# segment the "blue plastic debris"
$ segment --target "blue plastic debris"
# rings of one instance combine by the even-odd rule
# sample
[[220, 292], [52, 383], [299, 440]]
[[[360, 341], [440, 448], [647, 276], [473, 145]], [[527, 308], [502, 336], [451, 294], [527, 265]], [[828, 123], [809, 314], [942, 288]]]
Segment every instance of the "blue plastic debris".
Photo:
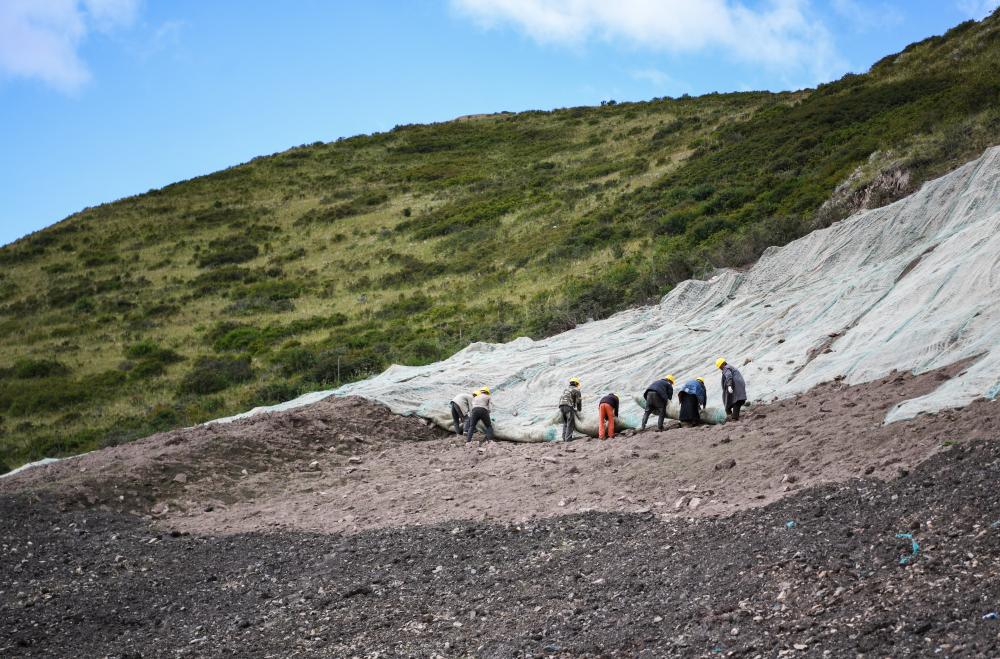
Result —
[[786, 522], [786, 528], [791, 529], [796, 527], [796, 523], [794, 520], [790, 520]]
[[912, 534], [908, 533], [899, 533], [895, 535], [897, 539], [909, 539], [912, 545], [911, 549], [912, 553], [910, 555], [902, 556], [899, 561], [899, 564], [903, 565], [907, 564], [919, 554], [919, 545], [915, 539], [914, 541]]
[[992, 523], [991, 526], [993, 528], [1000, 528], [1000, 520], [997, 521]]
[[1000, 617], [997, 612], [991, 612], [982, 616], [983, 621], [984, 620], [996, 620]]

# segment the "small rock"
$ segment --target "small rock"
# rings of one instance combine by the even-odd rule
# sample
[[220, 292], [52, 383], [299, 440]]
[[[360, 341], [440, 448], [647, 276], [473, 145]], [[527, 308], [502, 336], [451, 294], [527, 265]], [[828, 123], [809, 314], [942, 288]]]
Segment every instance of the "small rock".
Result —
[[353, 464], [359, 464], [363, 463], [361, 458], [356, 456], [353, 456], [348, 459], [348, 463]]
[[182, 472], [175, 475], [173, 479], [173, 482], [184, 484], [188, 482], [188, 476]]
[[689, 497], [685, 496], [681, 496], [681, 497], [677, 499], [674, 505], [675, 510], [679, 510], [687, 505], [689, 501]]
[[733, 469], [736, 465], [735, 459], [731, 458], [730, 459], [724, 460], [716, 464], [714, 468], [717, 471]]
[[695, 509], [699, 507], [702, 503], [703, 499], [699, 497], [693, 497], [688, 505], [691, 510]]
[[319, 471], [320, 469], [320, 465], [319, 461], [315, 460], [309, 463], [309, 469], [315, 471]]

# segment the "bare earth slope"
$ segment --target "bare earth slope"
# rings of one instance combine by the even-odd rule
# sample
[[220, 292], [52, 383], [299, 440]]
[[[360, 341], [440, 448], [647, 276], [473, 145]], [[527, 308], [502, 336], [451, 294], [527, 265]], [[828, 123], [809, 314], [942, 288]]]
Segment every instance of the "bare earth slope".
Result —
[[766, 504], [801, 487], [866, 475], [891, 479], [957, 439], [1000, 437], [1000, 419], [995, 402], [979, 401], [966, 408], [883, 426], [885, 412], [901, 400], [921, 395], [963, 370], [963, 363], [922, 375], [896, 374], [858, 386], [827, 382], [802, 396], [751, 409], [740, 422], [718, 426], [651, 431], [604, 442], [591, 440], [531, 445], [503, 444], [470, 447], [415, 418], [396, 417], [383, 407], [356, 398], [328, 399], [307, 407], [238, 421], [165, 433], [131, 444], [38, 468], [0, 482], [0, 492], [26, 492], [67, 505], [92, 506], [154, 516], [164, 528], [212, 534], [286, 528], [322, 532], [355, 532], [363, 529], [462, 520], [523, 521], [588, 510], [654, 512], [661, 517], [728, 514], [739, 509]]

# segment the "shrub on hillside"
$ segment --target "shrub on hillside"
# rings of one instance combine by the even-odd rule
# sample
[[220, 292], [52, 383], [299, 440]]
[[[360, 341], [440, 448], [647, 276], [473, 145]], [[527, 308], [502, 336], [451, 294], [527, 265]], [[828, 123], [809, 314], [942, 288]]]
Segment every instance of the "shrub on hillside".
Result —
[[256, 258], [259, 254], [259, 247], [244, 236], [232, 236], [227, 238], [213, 240], [208, 244], [209, 251], [198, 256], [198, 267], [207, 268], [246, 262]]
[[279, 368], [281, 374], [285, 377], [289, 377], [306, 372], [313, 368], [316, 364], [316, 356], [314, 352], [306, 348], [299, 346], [283, 348], [272, 355], [270, 361]]
[[154, 341], [144, 340], [125, 348], [125, 355], [129, 360], [121, 368], [127, 371], [129, 379], [134, 380], [156, 377], [164, 374], [167, 366], [183, 360], [182, 356], [173, 350], [162, 347]]
[[389, 195], [383, 192], [367, 192], [352, 200], [332, 206], [312, 209], [303, 214], [294, 224], [299, 226], [311, 224], [329, 224], [342, 219], [371, 212], [389, 201]]
[[200, 273], [191, 282], [197, 293], [202, 294], [212, 293], [229, 288], [237, 284], [258, 281], [261, 277], [259, 271], [249, 269], [233, 265], [225, 265]]
[[258, 387], [245, 401], [245, 406], [249, 407], [253, 407], [265, 405], [272, 405], [288, 401], [298, 397], [301, 393], [300, 387], [293, 384], [282, 382], [275, 382]]
[[0, 382], [0, 411], [15, 417], [64, 411], [71, 406], [90, 401], [106, 398], [115, 392], [125, 379], [124, 374], [119, 371], [106, 371], [75, 380], [62, 376], [30, 378], [17, 382]]
[[26, 358], [16, 361], [13, 367], [9, 371], [10, 375], [18, 379], [30, 379], [47, 378], [68, 375], [71, 370], [64, 364], [55, 360]]
[[191, 371], [186, 374], [180, 383], [179, 392], [183, 394], [205, 395], [215, 393], [252, 379], [254, 374], [249, 357], [200, 357], [195, 363]]

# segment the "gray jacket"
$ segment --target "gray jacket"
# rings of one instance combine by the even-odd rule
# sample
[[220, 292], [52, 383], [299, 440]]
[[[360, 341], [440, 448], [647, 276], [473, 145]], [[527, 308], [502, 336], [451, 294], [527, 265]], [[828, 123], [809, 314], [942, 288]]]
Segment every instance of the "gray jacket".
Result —
[[[737, 369], [728, 364], [722, 367], [722, 377], [721, 381], [723, 402], [726, 407], [730, 407], [734, 403], [747, 400], [746, 387], [743, 377]], [[733, 389], [733, 393], [729, 394], [728, 389], [731, 385]]]
[[463, 414], [467, 416], [470, 411], [474, 401], [474, 397], [470, 394], [466, 393], [461, 393], [451, 401], [456, 404], [461, 412]]

